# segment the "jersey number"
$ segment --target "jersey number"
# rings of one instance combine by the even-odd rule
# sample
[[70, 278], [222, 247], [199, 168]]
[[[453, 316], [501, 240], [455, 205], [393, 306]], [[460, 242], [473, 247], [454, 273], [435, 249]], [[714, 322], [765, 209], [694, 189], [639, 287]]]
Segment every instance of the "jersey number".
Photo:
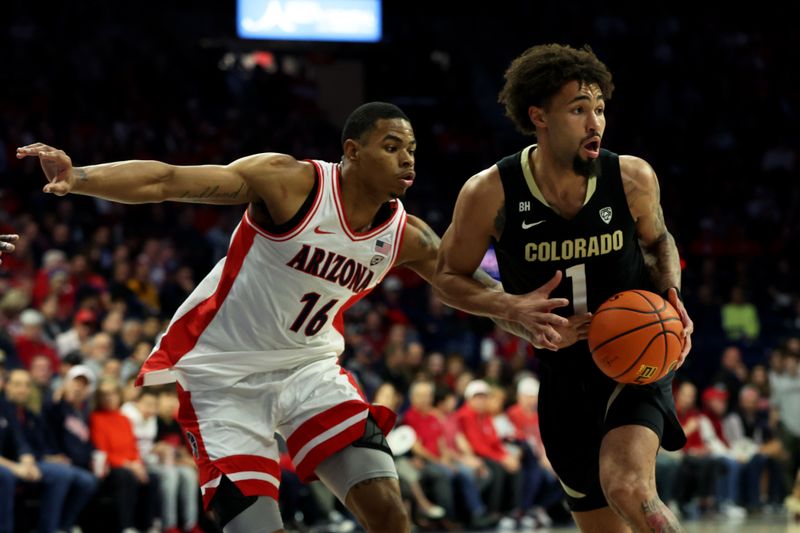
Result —
[[[319, 332], [329, 319], [328, 313], [331, 309], [338, 301], [338, 299], [334, 299], [321, 307], [308, 322], [305, 328], [304, 332], [306, 336], [312, 336]], [[318, 293], [312, 292], [304, 294], [300, 301], [306, 303], [290, 327], [291, 331], [298, 332], [309, 316], [321, 297]]]
[[585, 264], [580, 264], [569, 267], [565, 272], [567, 277], [572, 280], [572, 303], [574, 314], [584, 314], [588, 312], [587, 299], [587, 294], [586, 275]]

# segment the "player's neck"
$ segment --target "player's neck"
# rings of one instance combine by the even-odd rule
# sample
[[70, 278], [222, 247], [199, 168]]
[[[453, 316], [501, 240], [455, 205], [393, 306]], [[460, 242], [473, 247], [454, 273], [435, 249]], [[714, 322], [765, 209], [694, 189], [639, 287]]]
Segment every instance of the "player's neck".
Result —
[[568, 191], [573, 191], [576, 185], [586, 183], [586, 178], [576, 173], [572, 166], [572, 161], [560, 161], [547, 147], [540, 144], [535, 149], [531, 150], [529, 157], [532, 174], [539, 188], [544, 191], [549, 191], [559, 196]]
[[385, 195], [381, 195], [367, 186], [352, 168], [345, 164], [340, 175], [340, 190], [344, 215], [350, 227], [358, 233], [369, 231], [380, 207], [386, 201]]

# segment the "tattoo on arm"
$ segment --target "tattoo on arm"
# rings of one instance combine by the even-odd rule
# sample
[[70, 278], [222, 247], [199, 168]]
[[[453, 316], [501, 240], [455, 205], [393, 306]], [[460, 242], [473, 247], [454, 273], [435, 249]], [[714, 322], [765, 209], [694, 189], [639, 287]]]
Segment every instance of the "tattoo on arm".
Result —
[[498, 211], [494, 221], [494, 228], [497, 233], [498, 237], [501, 236], [504, 228], [506, 219], [505, 214], [505, 204], [503, 204]]
[[666, 228], [663, 212], [657, 194], [655, 205], [655, 219], [654, 223], [656, 232], [659, 236], [654, 242], [642, 248], [645, 257], [645, 263], [652, 280], [661, 292], [671, 287], [680, 288], [681, 275], [680, 268], [680, 257], [673, 237]]
[[[180, 196], [181, 199], [190, 200], [199, 200], [211, 198], [226, 199], [234, 199], [238, 197], [245, 187], [243, 182], [236, 191], [230, 192], [219, 192], [220, 186], [218, 185], [211, 187], [207, 187], [200, 192], [192, 191], [185, 191]], [[248, 191], [245, 189], [245, 196]]]
[[684, 531], [673, 514], [660, 499], [656, 498], [642, 503], [641, 509], [644, 514], [645, 521], [650, 531], [656, 533], [679, 533]]
[[82, 181], [87, 181], [88, 179], [88, 174], [87, 172], [84, 168], [78, 167], [74, 168], [73, 169], [73, 175], [77, 180]]

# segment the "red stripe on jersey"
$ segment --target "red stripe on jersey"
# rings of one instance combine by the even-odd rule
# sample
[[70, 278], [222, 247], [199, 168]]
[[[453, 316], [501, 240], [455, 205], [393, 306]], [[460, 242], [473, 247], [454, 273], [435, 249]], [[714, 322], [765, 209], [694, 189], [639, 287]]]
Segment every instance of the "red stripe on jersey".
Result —
[[345, 212], [340, 197], [339, 165], [335, 165], [333, 172], [333, 194], [337, 215], [345, 234], [353, 241], [360, 241], [368, 239], [375, 236], [388, 227], [394, 220], [400, 210], [399, 208], [400, 204], [397, 200], [391, 200], [395, 207], [395, 209], [391, 216], [383, 223], [379, 226], [365, 233], [357, 233], [351, 228], [345, 216]]
[[332, 323], [334, 328], [344, 337], [344, 313], [352, 306], [371, 292], [373, 288], [369, 288], [355, 294], [347, 300], [343, 306], [342, 305], [336, 314]]
[[160, 341], [159, 348], [148, 357], [139, 373], [136, 384], [142, 386], [144, 375], [148, 372], [172, 367], [186, 353], [193, 349], [201, 335], [220, 309], [232, 286], [253, 243], [256, 233], [251, 225], [241, 222], [235, 233], [226, 258], [217, 288], [213, 294], [185, 314], [171, 325]]
[[245, 212], [245, 220], [261, 235], [270, 240], [280, 242], [288, 240], [296, 236], [305, 229], [321, 204], [324, 186], [323, 170], [317, 162], [312, 160], [306, 160], [312, 163], [317, 175], [317, 193], [313, 204], [301, 221], [295, 227], [284, 233], [280, 234], [272, 233], [261, 227], [253, 221], [249, 214], [249, 207]]

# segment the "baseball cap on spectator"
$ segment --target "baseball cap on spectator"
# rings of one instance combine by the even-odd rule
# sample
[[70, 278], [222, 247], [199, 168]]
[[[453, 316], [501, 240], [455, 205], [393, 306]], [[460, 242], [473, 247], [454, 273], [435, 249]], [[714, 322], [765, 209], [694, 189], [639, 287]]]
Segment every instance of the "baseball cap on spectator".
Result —
[[517, 388], [517, 396], [538, 396], [539, 392], [540, 384], [538, 379], [528, 376], [530, 377], [525, 377], [519, 381]]
[[474, 380], [466, 385], [464, 395], [465, 399], [469, 399], [479, 394], [487, 395], [489, 393], [490, 389], [489, 385], [483, 380]]
[[44, 322], [44, 316], [38, 311], [34, 309], [25, 309], [20, 315], [19, 319], [21, 325], [26, 326], [41, 326]]
[[712, 386], [704, 390], [702, 394], [702, 402], [705, 403], [715, 400], [727, 401], [728, 397], [728, 393], [724, 389], [717, 387]]
[[89, 367], [84, 365], [74, 365], [67, 373], [65, 377], [65, 383], [82, 376], [87, 382], [90, 393], [94, 391], [96, 383], [96, 377]]
[[81, 323], [94, 324], [96, 321], [96, 316], [94, 312], [88, 309], [80, 309], [76, 314], [74, 318], [74, 323]]

